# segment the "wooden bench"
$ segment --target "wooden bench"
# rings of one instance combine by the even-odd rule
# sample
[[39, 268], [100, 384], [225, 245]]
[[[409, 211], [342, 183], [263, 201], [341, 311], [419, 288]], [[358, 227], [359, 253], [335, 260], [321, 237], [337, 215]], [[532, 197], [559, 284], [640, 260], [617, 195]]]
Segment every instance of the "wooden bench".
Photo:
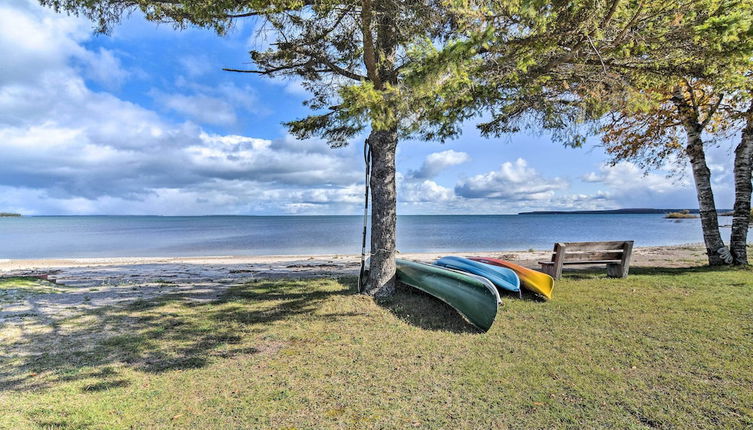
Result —
[[606, 264], [608, 276], [612, 277], [623, 278], [627, 277], [634, 241], [612, 241], [608, 242], [575, 242], [555, 243], [551, 261], [539, 261], [543, 272], [548, 274], [555, 279], [560, 279], [562, 272], [563, 265], [583, 265]]

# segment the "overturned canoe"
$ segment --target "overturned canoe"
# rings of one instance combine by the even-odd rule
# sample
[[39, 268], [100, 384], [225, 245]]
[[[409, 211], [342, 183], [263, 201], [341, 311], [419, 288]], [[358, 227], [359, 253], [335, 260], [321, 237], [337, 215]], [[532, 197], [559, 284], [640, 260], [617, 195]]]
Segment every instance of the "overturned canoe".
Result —
[[482, 257], [471, 257], [472, 260], [497, 267], [502, 267], [510, 269], [516, 272], [520, 279], [521, 286], [547, 299], [551, 299], [553, 292], [553, 285], [554, 281], [552, 277], [547, 274], [504, 260]]
[[433, 264], [470, 273], [489, 279], [495, 286], [503, 290], [520, 293], [520, 281], [517, 275], [513, 270], [501, 267], [485, 264], [465, 258], [452, 256], [448, 256], [438, 260]]
[[480, 277], [428, 264], [420, 263], [401, 259], [397, 259], [397, 277], [400, 282], [425, 292], [443, 301], [455, 309], [470, 322], [481, 330], [486, 331], [492, 326], [497, 313], [498, 305], [501, 301], [495, 287], [488, 281]]

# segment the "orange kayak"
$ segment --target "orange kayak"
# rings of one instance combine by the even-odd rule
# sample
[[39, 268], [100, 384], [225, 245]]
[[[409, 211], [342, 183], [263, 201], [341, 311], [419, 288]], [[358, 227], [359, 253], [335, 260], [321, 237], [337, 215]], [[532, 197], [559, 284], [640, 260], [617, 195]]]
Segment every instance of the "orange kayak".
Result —
[[483, 257], [472, 257], [469, 259], [491, 265], [508, 268], [516, 272], [520, 280], [521, 286], [531, 291], [548, 299], [552, 298], [553, 285], [554, 281], [552, 277], [544, 273], [524, 267], [520, 265], [503, 260]]

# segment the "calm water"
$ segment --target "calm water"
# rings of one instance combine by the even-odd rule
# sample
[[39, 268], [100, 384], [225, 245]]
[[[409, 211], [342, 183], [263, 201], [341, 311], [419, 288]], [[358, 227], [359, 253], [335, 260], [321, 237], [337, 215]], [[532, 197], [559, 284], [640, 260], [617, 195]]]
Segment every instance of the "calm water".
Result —
[[[199, 217], [113, 216], [39, 217], [0, 218], [0, 258], [108, 257], [127, 256], [261, 255], [359, 253], [362, 217], [356, 216], [221, 216]], [[660, 215], [571, 215], [436, 216], [401, 216], [398, 222], [398, 249], [402, 252], [447, 252], [537, 249], [548, 249], [557, 241], [636, 240], [636, 246], [667, 245], [702, 241], [699, 219], [667, 220]]]

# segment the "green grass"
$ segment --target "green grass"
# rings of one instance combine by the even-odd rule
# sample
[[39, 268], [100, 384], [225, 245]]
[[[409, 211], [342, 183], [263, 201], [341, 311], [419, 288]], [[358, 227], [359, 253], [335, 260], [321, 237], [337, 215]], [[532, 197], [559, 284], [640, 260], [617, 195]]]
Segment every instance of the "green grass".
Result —
[[[60, 288], [45, 280], [31, 277], [0, 277], [0, 310], [2, 310], [2, 305], [7, 304], [16, 303], [26, 298], [31, 295], [40, 294], [47, 294], [59, 292]], [[3, 326], [0, 326], [1, 331]]]
[[13, 290], [23, 290], [31, 292], [35, 292], [46, 293], [53, 288], [53, 284], [47, 281], [35, 277], [21, 276], [15, 276], [11, 277], [0, 277], [0, 290], [6, 291]]
[[504, 297], [504, 305], [490, 333], [478, 333], [441, 302], [416, 292], [402, 291], [387, 303], [377, 304], [369, 298], [352, 294], [353, 280], [258, 281], [233, 288], [221, 301], [197, 304], [176, 296], [138, 302], [126, 308], [107, 308], [58, 322], [55, 327], [19, 334], [14, 341], [0, 341], [0, 428], [54, 427], [71, 428], [410, 428], [602, 427], [625, 428], [737, 428], [753, 426], [753, 271], [729, 269], [634, 269], [628, 279], [606, 279], [601, 272], [571, 272], [555, 286], [555, 299], [550, 302]]
[[698, 217], [700, 216], [693, 214], [692, 214], [687, 210], [682, 210], [684, 211], [674, 212], [670, 212], [665, 214], [664, 218], [671, 219], [699, 218]]

